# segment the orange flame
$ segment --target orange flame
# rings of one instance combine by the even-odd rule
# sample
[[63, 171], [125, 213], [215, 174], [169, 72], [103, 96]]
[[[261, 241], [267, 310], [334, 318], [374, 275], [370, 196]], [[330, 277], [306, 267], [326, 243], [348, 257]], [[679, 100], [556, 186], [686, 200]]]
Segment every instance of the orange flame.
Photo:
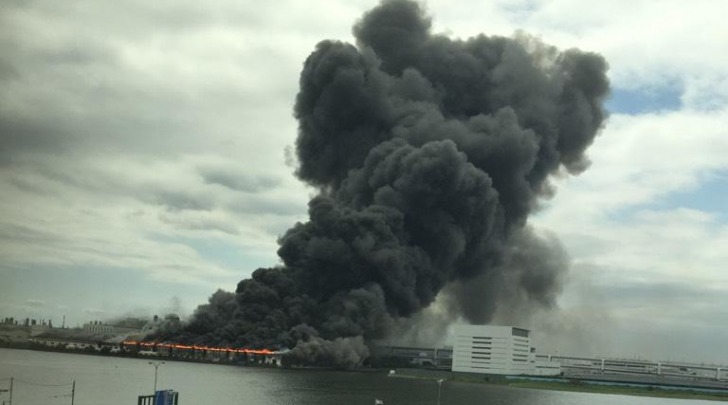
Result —
[[208, 346], [186, 345], [167, 343], [149, 342], [145, 342], [129, 340], [130, 341], [124, 341], [120, 344], [130, 346], [139, 346], [149, 348], [162, 348], [175, 349], [188, 350], [209, 351], [216, 352], [239, 353], [250, 354], [267, 355], [273, 354], [277, 353], [268, 349], [257, 349], [235, 348], [225, 348]]

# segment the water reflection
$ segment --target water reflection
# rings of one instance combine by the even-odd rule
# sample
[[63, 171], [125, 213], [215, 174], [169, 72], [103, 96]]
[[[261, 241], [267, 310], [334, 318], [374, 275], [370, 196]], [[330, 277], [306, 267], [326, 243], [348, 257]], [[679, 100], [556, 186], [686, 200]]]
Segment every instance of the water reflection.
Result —
[[[239, 405], [336, 405], [349, 404], [373, 405], [375, 398], [383, 399], [385, 405], [437, 404], [438, 385], [435, 380], [392, 378], [381, 372], [342, 372], [315, 370], [292, 370], [185, 363], [168, 361], [158, 372], [158, 385], [160, 389], [170, 388], [180, 392], [180, 405]], [[154, 371], [145, 359], [128, 359], [0, 349], [0, 379], [12, 376], [21, 381], [49, 384], [67, 384], [75, 379], [77, 385], [75, 405], [93, 405], [104, 403], [123, 405], [136, 403], [137, 396], [152, 393], [154, 381]], [[573, 405], [607, 405], [618, 404], [633, 405], [684, 404], [713, 403], [708, 401], [674, 400], [638, 397], [531, 390], [492, 385], [459, 383], [445, 380], [442, 384], [441, 405]], [[43, 405], [70, 404], [70, 399], [62, 389], [45, 389], [19, 382], [15, 387], [13, 403], [17, 405]]]

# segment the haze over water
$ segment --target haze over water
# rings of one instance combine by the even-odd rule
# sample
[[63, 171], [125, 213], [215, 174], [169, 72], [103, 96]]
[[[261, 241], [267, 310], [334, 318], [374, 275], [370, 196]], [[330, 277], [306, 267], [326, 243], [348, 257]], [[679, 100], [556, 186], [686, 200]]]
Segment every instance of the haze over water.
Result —
[[[390, 378], [380, 372], [311, 371], [245, 367], [177, 362], [167, 362], [159, 368], [158, 389], [174, 389], [180, 393], [179, 405], [231, 405], [244, 403], [250, 405], [284, 405], [302, 404], [330, 405], [353, 404], [371, 405], [377, 397], [387, 405], [436, 404], [437, 384], [433, 381], [402, 378]], [[134, 405], [139, 395], [150, 394], [153, 389], [154, 369], [146, 359], [132, 359], [0, 349], [0, 387], [7, 388], [9, 377], [15, 377], [13, 404], [18, 405], [43, 405], [70, 404], [70, 384], [76, 380], [75, 405], [109, 404]], [[709, 401], [682, 400], [534, 390], [479, 384], [444, 382], [442, 392], [441, 404], [536, 405], [609, 405], [613, 404], [636, 405], [666, 404], [671, 405], [713, 403]], [[7, 394], [2, 395], [0, 400], [7, 400]]]

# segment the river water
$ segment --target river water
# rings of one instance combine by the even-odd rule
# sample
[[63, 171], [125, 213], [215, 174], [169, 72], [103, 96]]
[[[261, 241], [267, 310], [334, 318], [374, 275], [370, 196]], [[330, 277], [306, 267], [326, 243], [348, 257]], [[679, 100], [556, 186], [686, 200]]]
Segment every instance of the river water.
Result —
[[[436, 381], [387, 377], [383, 372], [350, 372], [295, 370], [174, 362], [167, 362], [158, 368], [158, 388], [179, 391], [179, 405], [357, 405], [373, 405], [376, 397], [387, 405], [436, 404], [438, 389]], [[0, 389], [8, 389], [9, 377], [14, 377], [13, 405], [71, 405], [71, 383], [76, 380], [74, 405], [136, 405], [138, 395], [149, 395], [153, 391], [154, 369], [148, 360], [0, 349]], [[445, 381], [442, 386], [440, 404], [445, 405], [615, 405], [676, 405], [715, 404], [710, 401], [682, 400], [533, 390], [491, 385], [451, 382]], [[8, 393], [0, 393], [0, 404], [8, 400]]]

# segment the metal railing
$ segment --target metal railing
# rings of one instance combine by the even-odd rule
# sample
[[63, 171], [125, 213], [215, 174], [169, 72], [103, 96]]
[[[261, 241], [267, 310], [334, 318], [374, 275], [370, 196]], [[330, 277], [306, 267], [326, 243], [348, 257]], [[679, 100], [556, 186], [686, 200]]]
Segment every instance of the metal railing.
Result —
[[153, 395], [150, 395], [146, 396], [139, 396], [137, 405], [155, 405], [155, 396]]
[[138, 399], [137, 405], [178, 405], [178, 392], [172, 391], [159, 391], [154, 395], [149, 395], [139, 396]]

